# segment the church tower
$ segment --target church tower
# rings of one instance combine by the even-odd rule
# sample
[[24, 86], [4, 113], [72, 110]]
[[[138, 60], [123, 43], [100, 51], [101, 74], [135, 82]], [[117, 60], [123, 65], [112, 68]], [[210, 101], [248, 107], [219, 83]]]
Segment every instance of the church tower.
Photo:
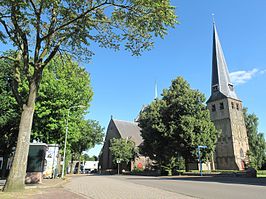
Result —
[[219, 39], [215, 23], [213, 23], [213, 43], [212, 66], [212, 72], [211, 95], [207, 102], [207, 106], [210, 112], [211, 119], [214, 123], [217, 130], [220, 130], [221, 133], [218, 139], [216, 146], [216, 151], [214, 160], [215, 162], [216, 169], [235, 170], [242, 170], [245, 168], [245, 164], [248, 160], [246, 153], [249, 148], [247, 135], [242, 108], [242, 104], [241, 100], [237, 96], [233, 84], [231, 83], [227, 66], [222, 49]]

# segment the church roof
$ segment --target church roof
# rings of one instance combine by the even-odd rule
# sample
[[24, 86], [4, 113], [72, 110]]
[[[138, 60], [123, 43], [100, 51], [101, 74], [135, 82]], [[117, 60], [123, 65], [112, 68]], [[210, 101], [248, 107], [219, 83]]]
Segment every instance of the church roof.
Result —
[[139, 146], [143, 141], [142, 137], [141, 136], [141, 129], [138, 125], [137, 123], [133, 122], [124, 121], [118, 120], [114, 120], [113, 118], [113, 121], [122, 138], [130, 138], [135, 142], [136, 146]]
[[227, 97], [239, 100], [235, 92], [234, 87], [230, 80], [229, 74], [223, 51], [221, 45], [215, 23], [213, 23], [213, 45], [212, 66], [212, 79], [211, 96], [208, 102], [211, 101], [217, 100], [217, 98], [221, 99], [222, 96], [222, 98]]

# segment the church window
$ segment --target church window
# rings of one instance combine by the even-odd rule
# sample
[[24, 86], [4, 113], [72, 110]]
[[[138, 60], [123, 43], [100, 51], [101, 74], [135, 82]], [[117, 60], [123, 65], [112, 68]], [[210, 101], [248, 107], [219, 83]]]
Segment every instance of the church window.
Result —
[[233, 102], [231, 102], [231, 106], [233, 110], [235, 107]]
[[212, 112], [215, 112], [216, 111], [216, 107], [215, 104], [212, 104]]
[[218, 84], [217, 84], [213, 86], [213, 91], [218, 91]]
[[239, 110], [239, 104], [237, 103], [236, 105], [236, 109]]
[[234, 89], [232, 84], [228, 84], [230, 90], [233, 91]]
[[220, 110], [223, 110], [224, 109], [224, 105], [222, 101], [220, 104]]

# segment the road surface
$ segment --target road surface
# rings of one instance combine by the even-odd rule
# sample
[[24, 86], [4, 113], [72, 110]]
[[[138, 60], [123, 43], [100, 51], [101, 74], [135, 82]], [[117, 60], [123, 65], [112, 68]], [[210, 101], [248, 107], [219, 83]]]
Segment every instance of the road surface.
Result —
[[150, 198], [154, 199], [158, 198], [185, 199], [199, 198], [208, 199], [234, 199], [238, 198], [245, 199], [266, 199], [266, 179], [245, 178], [231, 177], [233, 178], [225, 177], [155, 177], [133, 176], [100, 176], [94, 175], [96, 176], [86, 176], [72, 177], [71, 182], [63, 186], [65, 190], [75, 193], [84, 198], [101, 199], [128, 199], [132, 198], [137, 199], [146, 199]]

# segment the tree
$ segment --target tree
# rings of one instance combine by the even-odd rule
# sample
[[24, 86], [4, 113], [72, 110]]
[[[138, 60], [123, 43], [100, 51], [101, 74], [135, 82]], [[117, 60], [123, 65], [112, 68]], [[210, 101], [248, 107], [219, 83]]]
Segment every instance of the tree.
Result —
[[84, 69], [71, 59], [69, 55], [65, 55], [60, 57], [57, 55], [45, 69], [40, 88], [33, 121], [32, 138], [47, 143], [56, 143], [62, 145], [64, 144], [64, 137], [65, 133], [67, 112], [69, 107], [77, 107], [78, 105], [82, 105], [82, 107], [72, 108], [69, 115], [68, 120], [69, 133], [68, 137], [69, 142], [71, 142], [72, 138], [76, 136], [76, 125], [82, 121], [86, 112], [83, 110], [89, 108], [93, 93], [90, 82], [90, 76]]
[[249, 149], [248, 154], [250, 163], [249, 164], [250, 167], [257, 169], [259, 169], [266, 160], [266, 144], [265, 140], [264, 135], [263, 133], [259, 133], [258, 130], [259, 119], [254, 113], [249, 115], [247, 107], [243, 109], [245, 123], [247, 130], [248, 139], [249, 143]]
[[2, 172], [0, 175], [0, 177], [4, 178], [6, 173], [6, 168], [7, 160], [12, 152], [14, 147], [16, 143], [18, 130], [18, 120], [19, 114], [21, 111], [18, 106], [12, 94], [12, 92], [10, 88], [10, 83], [9, 79], [11, 72], [12, 74], [11, 69], [8, 62], [4, 62], [0, 60], [0, 94], [1, 92], [0, 99], [0, 138], [1, 136], [0, 143], [0, 154], [3, 155], [4, 160], [4, 164], [2, 166]]
[[100, 144], [103, 140], [103, 135], [104, 137], [103, 131], [104, 129], [100, 126], [98, 122], [93, 120], [84, 120], [80, 122], [75, 131], [76, 137], [75, 139], [71, 141], [71, 147], [72, 153], [76, 154], [78, 158], [79, 162], [78, 167], [78, 174], [80, 170], [80, 168], [81, 156], [84, 151], [94, 147], [96, 143], [97, 144]]
[[[4, 191], [9, 191], [23, 189], [27, 158], [35, 103], [44, 69], [59, 51], [67, 51], [80, 58], [89, 58], [93, 53], [89, 48], [90, 44], [95, 43], [99, 44], [101, 47], [119, 49], [121, 44], [134, 55], [138, 55], [144, 50], [150, 49], [153, 44], [152, 40], [153, 36], [158, 36], [162, 37], [166, 34], [168, 26], [173, 27], [177, 21], [175, 16], [174, 9], [170, 4], [170, 0], [163, 1], [159, 0], [92, 0], [86, 1], [82, 0], [78, 1], [68, 0], [4, 0], [0, 2], [0, 23], [2, 26], [0, 33], [0, 41], [4, 42], [10, 42], [16, 51], [16, 57], [5, 56], [1, 56], [1, 58], [13, 60], [14, 71], [12, 89], [17, 102], [21, 106], [22, 111], [19, 128], [18, 140], [12, 168], [4, 189]], [[18, 88], [21, 81], [21, 76], [26, 77], [28, 84], [28, 92], [24, 101]]]
[[[90, 84], [90, 78], [88, 73], [76, 63], [72, 61], [71, 57], [67, 55], [56, 56], [48, 65], [43, 76], [35, 112], [31, 140], [38, 140], [47, 143], [55, 143], [63, 145], [65, 132], [65, 118], [67, 114], [67, 107], [77, 105], [82, 103], [86, 110], [87, 109], [92, 98], [93, 93]], [[4, 159], [7, 160], [7, 156], [11, 154], [12, 150], [15, 146], [18, 132], [18, 118], [21, 111], [12, 93], [9, 80], [12, 75], [10, 65], [1, 61], [0, 65], [2, 69], [0, 73], [1, 78], [0, 83], [1, 95], [0, 99], [1, 107], [0, 121], [1, 137], [4, 139], [1, 139], [0, 151], [5, 155]], [[72, 123], [82, 120], [85, 113], [83, 109], [72, 109], [69, 119], [69, 126], [72, 127]], [[22, 90], [23, 97], [28, 91], [25, 81], [21, 81], [18, 89]], [[69, 138], [75, 136], [75, 133], [70, 133]], [[2, 176], [5, 176], [5, 170], [2, 171]]]
[[83, 160], [86, 161], [98, 161], [98, 157], [95, 155], [94, 155], [90, 157], [86, 152], [84, 155], [83, 153]]
[[113, 158], [113, 162], [119, 164], [123, 162], [127, 164], [132, 160], [134, 159], [138, 152], [138, 150], [135, 145], [134, 141], [133, 141], [130, 139], [117, 138], [113, 138], [111, 141], [111, 145], [109, 148], [112, 154]]
[[172, 81], [172, 84], [169, 89], [163, 89], [162, 99], [156, 99], [141, 112], [139, 120], [139, 126], [142, 128], [141, 133], [144, 140], [142, 149], [142, 153], [149, 156], [152, 159], [157, 161], [160, 167], [161, 166], [174, 169], [173, 160], [183, 157], [186, 163], [186, 169], [189, 162], [196, 160], [197, 156], [196, 149], [198, 145], [205, 145], [209, 147], [203, 152], [203, 159], [207, 158], [206, 154], [210, 155], [214, 151], [218, 133], [213, 123], [211, 122], [209, 112], [204, 104], [205, 99], [204, 95], [197, 90], [191, 89], [189, 85], [181, 76]]

